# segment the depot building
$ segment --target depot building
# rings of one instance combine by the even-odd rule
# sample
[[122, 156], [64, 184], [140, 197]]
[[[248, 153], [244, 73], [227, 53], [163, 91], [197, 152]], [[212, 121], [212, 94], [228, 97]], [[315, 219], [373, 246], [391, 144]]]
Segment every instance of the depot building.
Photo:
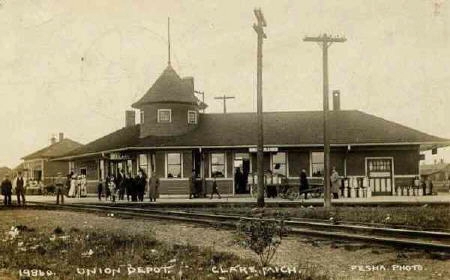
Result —
[[[146, 93], [132, 107], [140, 113], [140, 124], [135, 123], [135, 111], [127, 111], [125, 127], [74, 150], [57, 159], [69, 162], [69, 171], [87, 175], [89, 192], [95, 192], [98, 180], [110, 175], [115, 175], [121, 170], [135, 175], [140, 168], [149, 175], [154, 174], [160, 178], [160, 193], [176, 195], [189, 194], [189, 179], [194, 171], [198, 181], [204, 184], [206, 191], [210, 192], [214, 173], [221, 194], [233, 194], [249, 192], [246, 186], [250, 174], [256, 171], [257, 113], [202, 113], [203, 104], [194, 94], [194, 81], [192, 77], [181, 78], [169, 64]], [[329, 124], [331, 148], [331, 165], [335, 167], [341, 177], [369, 177], [373, 195], [392, 195], [396, 185], [411, 183], [414, 177], [419, 176], [420, 151], [448, 145], [449, 140], [426, 134], [393, 122], [356, 110], [340, 110], [340, 92], [333, 92], [334, 109], [329, 113]], [[299, 111], [295, 112], [264, 112], [264, 170], [286, 176], [291, 183], [298, 183], [300, 171], [304, 168], [311, 179], [324, 175], [323, 138], [323, 111]]]

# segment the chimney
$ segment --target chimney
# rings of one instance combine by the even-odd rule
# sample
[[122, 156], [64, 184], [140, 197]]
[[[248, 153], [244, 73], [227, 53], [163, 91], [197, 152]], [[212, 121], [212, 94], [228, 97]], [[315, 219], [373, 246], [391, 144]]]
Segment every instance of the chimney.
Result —
[[51, 140], [50, 138], [51, 144], [51, 145], [56, 144], [57, 140], [55, 135], [52, 135]]
[[135, 125], [135, 111], [131, 110], [127, 110], [125, 113], [125, 127], [130, 127]]
[[332, 97], [333, 95], [333, 111], [339, 111], [340, 109], [340, 91], [338, 90], [333, 90]]
[[62, 142], [64, 138], [64, 133], [63, 132], [59, 132], [59, 142]]
[[185, 85], [190, 92], [194, 93], [194, 78], [192, 77], [183, 77], [182, 80]]

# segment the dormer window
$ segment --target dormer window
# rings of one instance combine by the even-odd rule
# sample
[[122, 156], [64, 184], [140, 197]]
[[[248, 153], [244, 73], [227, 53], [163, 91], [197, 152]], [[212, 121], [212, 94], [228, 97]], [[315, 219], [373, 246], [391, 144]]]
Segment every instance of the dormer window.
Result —
[[197, 124], [198, 120], [198, 115], [196, 111], [189, 110], [188, 113], [188, 124]]
[[157, 122], [160, 123], [170, 123], [172, 122], [171, 113], [172, 112], [171, 109], [158, 109], [157, 114], [158, 114], [157, 118]]

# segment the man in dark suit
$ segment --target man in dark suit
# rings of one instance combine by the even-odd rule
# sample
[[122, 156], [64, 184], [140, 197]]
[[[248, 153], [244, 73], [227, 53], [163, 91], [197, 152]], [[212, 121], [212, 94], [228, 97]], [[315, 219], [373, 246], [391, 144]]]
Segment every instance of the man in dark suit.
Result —
[[25, 205], [25, 195], [24, 180], [21, 172], [18, 172], [18, 176], [16, 179], [16, 188], [17, 204], [20, 205], [21, 203], [21, 197], [22, 199], [22, 205]]
[[4, 179], [1, 184], [1, 192], [4, 197], [4, 205], [6, 206], [11, 205], [12, 188], [12, 184], [10, 180], [9, 179], [9, 175], [6, 175]]
[[64, 190], [65, 180], [62, 176], [62, 172], [58, 172], [57, 175], [57, 177], [54, 182], [55, 187], [56, 199], [56, 204], [60, 204], [60, 197], [61, 199], [61, 204], [64, 204]]

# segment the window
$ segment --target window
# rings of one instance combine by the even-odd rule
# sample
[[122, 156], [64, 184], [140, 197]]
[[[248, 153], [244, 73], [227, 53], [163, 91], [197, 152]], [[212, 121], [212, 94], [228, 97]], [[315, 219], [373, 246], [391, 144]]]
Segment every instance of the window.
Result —
[[180, 153], [167, 153], [167, 178], [181, 178], [182, 176], [182, 157]]
[[171, 109], [158, 109], [158, 117], [157, 119], [158, 123], [170, 123], [172, 121], [171, 116]]
[[197, 124], [198, 120], [198, 115], [196, 111], [193, 111], [189, 110], [188, 113], [188, 124]]
[[144, 112], [142, 109], [140, 112], [140, 123], [143, 124], [144, 122]]
[[212, 178], [214, 174], [217, 177], [225, 177], [226, 175], [225, 157], [225, 153], [212, 153], [211, 156], [211, 176]]
[[279, 152], [275, 154], [272, 154], [272, 171], [274, 174], [278, 174], [282, 175], [287, 176], [287, 172], [286, 163], [287, 162], [286, 158], [286, 153], [282, 152]]
[[322, 152], [312, 152], [311, 155], [311, 160], [312, 176], [315, 177], [323, 177], [324, 173], [324, 153]]
[[147, 154], [139, 154], [139, 168], [145, 171], [146, 173], [148, 169], [148, 161]]
[[392, 163], [391, 159], [386, 158], [384, 159], [368, 159], [368, 173], [369, 177], [390, 177], [391, 175]]
[[80, 168], [80, 175], [87, 175], [87, 168]]

